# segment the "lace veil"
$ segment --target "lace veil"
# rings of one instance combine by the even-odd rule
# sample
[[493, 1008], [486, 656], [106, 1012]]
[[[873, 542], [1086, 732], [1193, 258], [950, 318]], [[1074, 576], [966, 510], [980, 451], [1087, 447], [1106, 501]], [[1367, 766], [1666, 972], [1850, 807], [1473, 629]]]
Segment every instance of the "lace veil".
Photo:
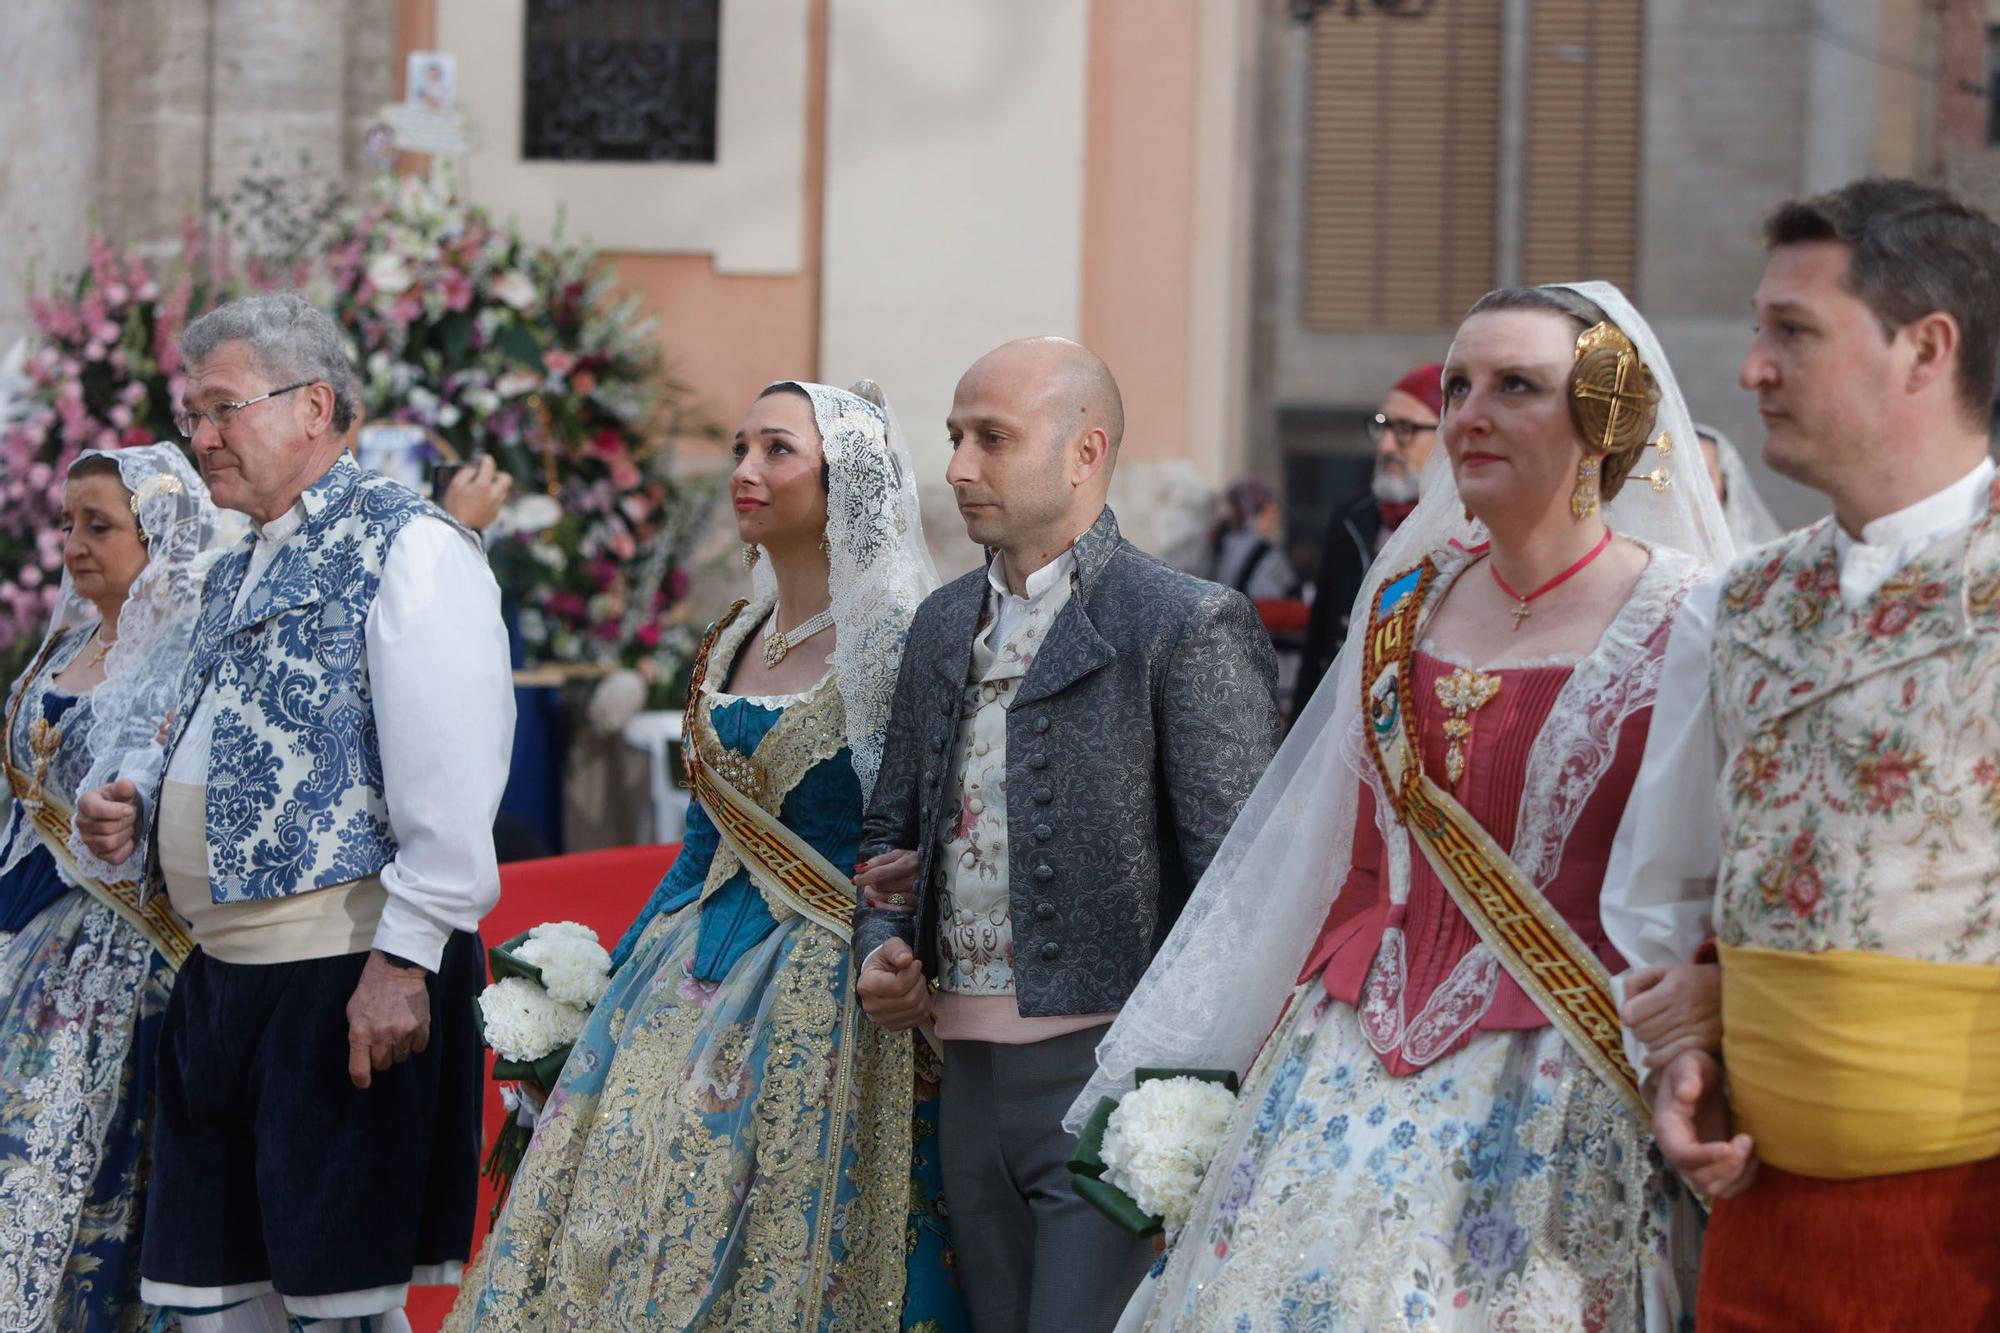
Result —
[[1719, 429], [1698, 422], [1693, 425], [1697, 433], [1714, 441], [1726, 493], [1720, 502], [1726, 521], [1739, 550], [1746, 550], [1776, 539], [1784, 530], [1758, 493], [1739, 452], [1731, 439]]
[[[131, 586], [119, 614], [116, 641], [105, 658], [105, 678], [90, 694], [87, 771], [77, 788], [79, 794], [122, 777], [132, 779], [150, 806], [160, 775], [159, 729], [176, 700], [198, 612], [201, 580], [217, 549], [218, 513], [202, 480], [175, 443], [161, 443], [106, 452], [86, 451], [78, 460], [104, 456], [115, 461], [147, 547], [149, 560]], [[145, 865], [148, 852], [143, 826], [135, 856], [117, 867], [99, 860], [73, 830], [68, 847], [84, 873], [106, 880], [130, 879]], [[66, 571], [43, 651], [59, 634], [96, 623], [97, 608], [77, 594]]]
[[[1486, 540], [1483, 527], [1466, 518], [1444, 450], [1437, 449], [1426, 465], [1419, 504], [1373, 563], [1355, 607], [1353, 632], [1248, 801], [1156, 958], [1097, 1049], [1098, 1067], [1064, 1121], [1074, 1132], [1102, 1095], [1120, 1096], [1138, 1068], [1227, 1068], [1243, 1074], [1277, 1018], [1349, 868], [1361, 784], [1377, 782], [1362, 736], [1361, 627], [1381, 581], [1432, 554], [1454, 561], [1452, 542], [1468, 548]], [[1597, 305], [1630, 338], [1662, 390], [1655, 430], [1672, 437], [1671, 482], [1662, 493], [1635, 474], [1603, 510], [1611, 529], [1655, 549], [1647, 574], [1594, 652], [1580, 662], [1529, 759], [1530, 777], [1512, 850], [1525, 873], [1541, 882], [1554, 873], [1564, 841], [1591, 787], [1608, 764], [1619, 721], [1652, 698], [1666, 637], [1653, 632], [1697, 575], [1721, 572], [1735, 548], [1702, 462], [1682, 393], [1655, 335], [1622, 294], [1608, 283], [1564, 284]], [[1409, 891], [1409, 852], [1385, 801], [1376, 804], [1390, 858], [1390, 890], [1400, 897]]]
[[[923, 536], [915, 475], [905, 437], [875, 383], [863, 380], [850, 391], [818, 383], [779, 381], [804, 391], [811, 399], [827, 468], [829, 585], [836, 638], [831, 665], [842, 696], [849, 746], [865, 800], [871, 792], [879, 769], [891, 702], [909, 624], [919, 604], [939, 583]], [[761, 605], [775, 603], [777, 588], [769, 560], [762, 560], [753, 571], [754, 600]]]

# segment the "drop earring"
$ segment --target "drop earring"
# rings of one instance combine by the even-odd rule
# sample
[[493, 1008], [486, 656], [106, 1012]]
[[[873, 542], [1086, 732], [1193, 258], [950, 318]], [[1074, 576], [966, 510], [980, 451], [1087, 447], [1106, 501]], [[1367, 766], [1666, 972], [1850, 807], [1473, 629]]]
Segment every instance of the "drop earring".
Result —
[[1577, 484], [1570, 498], [1570, 508], [1574, 519], [1579, 522], [1584, 521], [1597, 511], [1599, 502], [1597, 484], [1600, 473], [1600, 458], [1594, 454], [1588, 454], [1579, 467]]

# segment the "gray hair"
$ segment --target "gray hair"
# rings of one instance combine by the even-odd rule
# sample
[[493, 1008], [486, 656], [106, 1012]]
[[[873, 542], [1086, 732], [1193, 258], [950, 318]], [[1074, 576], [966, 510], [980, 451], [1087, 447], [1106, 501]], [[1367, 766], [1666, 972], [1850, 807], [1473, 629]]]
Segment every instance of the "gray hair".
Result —
[[338, 325], [330, 316], [290, 291], [245, 297], [226, 303], [188, 324], [178, 340], [183, 361], [190, 366], [203, 362], [225, 344], [240, 341], [247, 345], [256, 368], [276, 386], [302, 381], [327, 383], [334, 391], [333, 429], [345, 434], [358, 416], [360, 381]]

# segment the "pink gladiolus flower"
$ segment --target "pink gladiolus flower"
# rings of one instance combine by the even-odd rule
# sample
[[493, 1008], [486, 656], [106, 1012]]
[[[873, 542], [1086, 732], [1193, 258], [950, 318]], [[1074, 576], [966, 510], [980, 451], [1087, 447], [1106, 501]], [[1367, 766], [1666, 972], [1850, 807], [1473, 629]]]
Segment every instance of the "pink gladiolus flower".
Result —
[[574, 355], [561, 348], [551, 348], [543, 356], [544, 365], [551, 374], [558, 376], [565, 376], [577, 365]]
[[41, 569], [33, 564], [24, 566], [19, 572], [18, 578], [22, 586], [29, 589], [39, 588], [44, 578]]

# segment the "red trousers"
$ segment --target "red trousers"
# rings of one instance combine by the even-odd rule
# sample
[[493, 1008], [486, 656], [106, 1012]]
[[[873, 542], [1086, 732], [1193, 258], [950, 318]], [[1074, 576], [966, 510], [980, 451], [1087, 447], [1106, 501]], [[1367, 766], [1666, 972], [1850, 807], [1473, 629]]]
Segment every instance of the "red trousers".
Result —
[[1700, 1333], [1888, 1333], [1893, 1330], [2000, 1330], [2000, 1158], [1903, 1175], [1829, 1181], [1787, 1173], [1764, 1164], [1749, 1191], [1714, 1204], [1703, 1248], [1697, 1321]]

